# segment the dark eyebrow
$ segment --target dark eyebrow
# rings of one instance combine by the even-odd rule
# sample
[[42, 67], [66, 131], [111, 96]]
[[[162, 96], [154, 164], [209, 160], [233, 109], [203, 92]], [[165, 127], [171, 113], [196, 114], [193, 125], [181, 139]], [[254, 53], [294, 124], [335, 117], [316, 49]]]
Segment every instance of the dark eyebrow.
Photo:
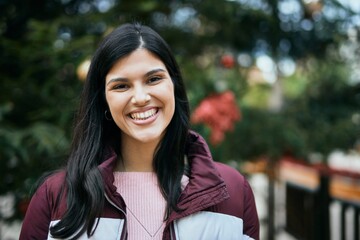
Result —
[[[161, 68], [156, 68], [158, 69], [154, 69], [148, 72], [143, 76], [148, 77], [156, 73], [161, 72], [165, 72], [167, 71]], [[127, 78], [119, 77], [118, 78], [114, 78], [109, 80], [109, 82], [105, 85], [108, 85], [113, 82], [128, 82], [128, 79]]]
[[148, 77], [158, 72], [165, 72], [167, 71], [161, 68], [157, 68], [157, 69], [152, 70], [146, 73], [145, 76], [146, 77]]
[[117, 77], [119, 78], [114, 78], [109, 80], [109, 82], [105, 85], [108, 85], [113, 82], [128, 82], [128, 79], [127, 78]]

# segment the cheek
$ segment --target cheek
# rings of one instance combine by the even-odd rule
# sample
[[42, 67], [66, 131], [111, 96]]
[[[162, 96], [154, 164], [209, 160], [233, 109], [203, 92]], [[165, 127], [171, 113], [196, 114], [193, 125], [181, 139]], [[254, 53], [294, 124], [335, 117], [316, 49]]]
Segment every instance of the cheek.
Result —
[[173, 117], [175, 112], [175, 97], [173, 96], [169, 98], [168, 101], [168, 114], [170, 118], [170, 121]]
[[126, 128], [126, 120], [124, 116], [123, 117], [123, 112], [118, 105], [114, 105], [116, 106], [110, 106], [110, 111], [112, 116], [112, 120], [118, 128], [122, 131], [124, 131]]
[[175, 99], [174, 86], [172, 82], [169, 82], [165, 87], [161, 89], [161, 95], [163, 96], [164, 100], [170, 108], [175, 108]]
[[121, 98], [114, 96], [113, 96], [110, 94], [106, 96], [106, 101], [108, 105], [109, 109], [114, 120], [116, 120], [122, 117], [123, 110], [124, 108], [124, 104]]
[[108, 107], [110, 107], [109, 101], [110, 103], [111, 101], [109, 99], [109, 95], [105, 90], [105, 95], [104, 93], [105, 97], [105, 101]]

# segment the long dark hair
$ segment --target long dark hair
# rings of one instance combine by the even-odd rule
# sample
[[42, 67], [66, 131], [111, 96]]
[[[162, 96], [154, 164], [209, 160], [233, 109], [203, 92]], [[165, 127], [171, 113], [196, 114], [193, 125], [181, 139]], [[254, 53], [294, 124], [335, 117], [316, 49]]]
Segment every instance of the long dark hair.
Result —
[[86, 231], [88, 236], [93, 235], [96, 218], [100, 216], [103, 208], [105, 199], [103, 182], [98, 167], [104, 160], [105, 149], [110, 147], [120, 154], [120, 130], [113, 121], [106, 120], [104, 113], [108, 108], [105, 98], [105, 77], [115, 62], [131, 53], [140, 47], [146, 49], [156, 55], [165, 65], [170, 75], [174, 85], [175, 105], [175, 112], [163, 138], [159, 144], [155, 153], [153, 164], [162, 193], [167, 202], [166, 218], [171, 211], [178, 211], [177, 202], [181, 192], [181, 179], [184, 169], [185, 144], [189, 128], [189, 106], [181, 74], [178, 65], [167, 44], [160, 35], [150, 28], [137, 23], [121, 25], [107, 36], [103, 40], [94, 54], [81, 98], [80, 106], [75, 126], [70, 155], [67, 165], [66, 177], [67, 209], [62, 219], [54, 226], [50, 228], [50, 232], [53, 237], [62, 238], [72, 237], [77, 238]]

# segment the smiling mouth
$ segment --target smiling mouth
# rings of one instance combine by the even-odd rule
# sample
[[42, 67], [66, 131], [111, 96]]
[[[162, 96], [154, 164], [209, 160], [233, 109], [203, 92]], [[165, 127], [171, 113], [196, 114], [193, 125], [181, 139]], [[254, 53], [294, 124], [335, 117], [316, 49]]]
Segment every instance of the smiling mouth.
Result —
[[150, 110], [143, 112], [138, 112], [129, 114], [130, 118], [134, 120], [145, 120], [153, 116], [157, 113], [157, 109], [150, 109]]

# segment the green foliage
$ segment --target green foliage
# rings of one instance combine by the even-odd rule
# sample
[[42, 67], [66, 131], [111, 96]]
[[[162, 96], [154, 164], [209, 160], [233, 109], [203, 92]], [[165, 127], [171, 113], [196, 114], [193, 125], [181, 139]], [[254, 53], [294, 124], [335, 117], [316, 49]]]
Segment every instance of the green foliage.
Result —
[[[254, 159], [263, 156], [271, 157], [276, 159], [286, 153], [308, 161], [308, 155], [312, 153], [321, 153], [325, 162], [327, 154], [336, 149], [350, 150], [359, 138], [360, 134], [360, 123], [358, 119], [360, 106], [360, 85], [350, 85], [348, 67], [342, 63], [334, 60], [322, 61], [312, 61], [309, 68], [296, 80], [293, 76], [288, 79], [282, 79], [283, 85], [300, 84], [301, 94], [296, 93], [290, 88], [289, 94], [284, 86], [285, 105], [281, 111], [276, 113], [268, 110], [266, 105], [271, 89], [265, 85], [250, 86], [241, 101], [241, 108], [242, 116], [241, 120], [236, 126], [233, 132], [228, 133], [224, 142], [218, 146], [211, 146], [215, 159], [221, 161], [234, 160], [238, 162]], [[208, 137], [210, 130], [196, 125], [196, 129]]]
[[87, 44], [93, 46], [93, 42], [88, 40], [87, 37], [73, 41], [59, 37], [58, 33], [62, 21], [49, 23], [32, 20], [27, 25], [28, 30], [21, 39], [1, 38], [0, 43], [3, 55], [0, 61], [1, 81], [2, 85], [0, 97], [0, 162], [2, 163], [1, 174], [0, 194], [10, 191], [14, 192], [20, 197], [27, 194], [33, 182], [43, 173], [62, 165], [66, 158], [66, 154], [70, 141], [72, 120], [82, 85], [75, 75], [76, 65], [83, 59], [88, 56], [90, 50], [82, 50]]
[[285, 117], [294, 121], [302, 132], [306, 133], [307, 152], [318, 152], [325, 155], [335, 149], [351, 149], [359, 137], [360, 123], [354, 120], [354, 115], [359, 114], [360, 104], [360, 100], [358, 95], [360, 88], [360, 84], [353, 86], [348, 83], [349, 77], [349, 68], [343, 64], [337, 61], [331, 60], [332, 61], [311, 62], [311, 67], [306, 74], [310, 83], [304, 91], [303, 94], [296, 99], [289, 102], [285, 110]]
[[245, 106], [250, 106], [254, 108], [257, 108], [262, 109], [267, 108], [268, 102], [268, 98], [269, 100], [271, 90], [271, 86], [263, 83], [264, 84], [258, 84], [251, 87], [250, 86], [248, 90], [242, 99], [242, 104]]
[[29, 186], [25, 182], [33, 182], [44, 172], [59, 166], [62, 161], [58, 161], [62, 158], [65, 158], [64, 151], [67, 151], [68, 143], [63, 129], [47, 123], [37, 122], [28, 127], [21, 129], [16, 129], [9, 127], [0, 127], [0, 162], [3, 164], [0, 173], [1, 179], [0, 192], [4, 193], [10, 190], [17, 193], [21, 196], [29, 190]]

